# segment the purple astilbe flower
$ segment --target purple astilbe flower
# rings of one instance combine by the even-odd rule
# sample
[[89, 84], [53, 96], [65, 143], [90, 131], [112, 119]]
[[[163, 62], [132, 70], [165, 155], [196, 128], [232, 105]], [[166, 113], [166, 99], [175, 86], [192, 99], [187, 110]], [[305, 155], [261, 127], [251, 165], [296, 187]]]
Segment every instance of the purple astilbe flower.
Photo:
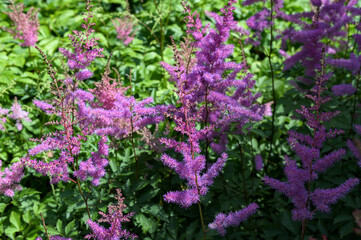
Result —
[[258, 207], [258, 205], [254, 203], [253, 203], [248, 206], [241, 210], [240, 210], [233, 212], [228, 213], [227, 215], [223, 213], [220, 213], [216, 216], [214, 221], [208, 225], [210, 229], [213, 229], [218, 231], [218, 232], [221, 236], [225, 236], [226, 232], [225, 228], [232, 226], [237, 226], [242, 222], [246, 220], [257, 211]]
[[[185, 19], [187, 23], [187, 33], [194, 37], [194, 41], [190, 43], [189, 48], [196, 50], [195, 55], [196, 64], [189, 64], [189, 58], [184, 58], [176, 48], [174, 43], [174, 50], [178, 52], [178, 57], [179, 66], [175, 66], [162, 62], [162, 65], [170, 75], [172, 80], [179, 86], [185, 81], [184, 90], [189, 91], [190, 94], [186, 96], [187, 101], [196, 103], [190, 110], [191, 112], [200, 111], [201, 121], [205, 126], [214, 125], [215, 131], [209, 131], [208, 135], [204, 136], [207, 146], [215, 146], [214, 150], [219, 149], [217, 153], [221, 153], [224, 147], [227, 142], [227, 138], [221, 138], [225, 133], [230, 130], [231, 123], [238, 123], [236, 128], [240, 129], [247, 122], [261, 120], [260, 106], [255, 104], [255, 101], [261, 94], [254, 94], [250, 91], [253, 87], [255, 83], [252, 79], [252, 74], [246, 74], [247, 66], [245, 61], [238, 63], [226, 60], [233, 54], [234, 45], [225, 44], [230, 36], [230, 31], [238, 29], [237, 22], [233, 20], [234, 1], [232, 0], [225, 7], [221, 9], [222, 16], [212, 12], [207, 12], [207, 15], [214, 19], [216, 28], [213, 29], [208, 26], [203, 26], [197, 14], [192, 14], [189, 6], [183, 4], [188, 15]], [[219, 138], [223, 146], [212, 144], [213, 140]], [[240, 80], [237, 75], [241, 72], [245, 74]], [[183, 74], [177, 78], [179, 69]], [[201, 108], [196, 108], [200, 105], [204, 106]]]
[[[62, 81], [56, 78], [56, 74], [43, 52], [37, 48], [43, 57], [48, 66], [49, 74], [53, 80], [52, 91], [55, 95], [51, 103], [36, 101], [34, 103], [49, 114], [54, 114], [60, 118], [47, 124], [58, 125], [63, 129], [54, 132], [39, 139], [34, 139], [40, 143], [35, 147], [29, 150], [29, 154], [21, 160], [23, 163], [40, 173], [51, 177], [51, 183], [56, 183], [60, 181], [74, 181], [70, 177], [69, 164], [74, 176], [81, 180], [85, 180], [88, 174], [91, 177], [93, 185], [99, 185], [99, 180], [105, 173], [104, 168], [109, 164], [105, 158], [108, 154], [106, 143], [106, 137], [102, 136], [98, 144], [98, 151], [93, 153], [91, 158], [83, 162], [79, 158], [82, 143], [86, 141], [88, 136], [94, 133], [91, 126], [84, 124], [82, 120], [84, 116], [79, 112], [80, 106], [84, 101], [93, 101], [94, 97], [91, 93], [78, 88], [78, 81], [84, 80], [93, 74], [85, 68], [97, 57], [102, 57], [101, 52], [102, 49], [95, 48], [97, 44], [96, 40], [89, 35], [95, 31], [91, 28], [94, 24], [90, 22], [91, 15], [90, 8], [92, 7], [89, 0], [87, 0], [87, 9], [86, 18], [82, 19], [86, 22], [81, 26], [85, 29], [85, 33], [74, 31], [74, 35], [69, 35], [74, 49], [74, 53], [64, 49], [59, 50], [68, 58], [69, 68], [74, 69], [74, 75], [65, 75], [68, 77], [66, 81]], [[48, 161], [36, 160], [37, 156], [48, 151], [55, 151], [54, 159]]]
[[[300, 43], [302, 46], [300, 51], [286, 59], [283, 70], [287, 70], [300, 61], [305, 69], [305, 75], [313, 77], [320, 68], [320, 57], [322, 54], [322, 49], [325, 48], [327, 53], [331, 55], [335, 53], [351, 47], [346, 45], [350, 41], [343, 41], [347, 35], [348, 24], [354, 24], [353, 16], [360, 15], [359, 9], [354, 7], [355, 4], [350, 2], [346, 6], [345, 1], [332, 1], [328, 0], [320, 1], [311, 1], [314, 7], [313, 11], [288, 15], [284, 13], [279, 14], [278, 17], [292, 23], [300, 26], [302, 30], [296, 30], [292, 27], [285, 30], [282, 34], [283, 48], [285, 48], [287, 39], [295, 43]], [[327, 63], [336, 67], [343, 67], [355, 72], [359, 72], [360, 60], [355, 61], [355, 56], [352, 52], [349, 59], [334, 59], [328, 58]], [[327, 46], [322, 40], [327, 39]]]
[[86, 31], [82, 32], [75, 30], [73, 32], [74, 35], [68, 34], [71, 41], [74, 51], [72, 52], [63, 48], [58, 49], [68, 60], [68, 65], [70, 69], [76, 70], [75, 78], [79, 80], [83, 80], [93, 76], [86, 68], [93, 62], [95, 58], [99, 57], [103, 57], [102, 53], [103, 49], [95, 47], [98, 45], [97, 39], [89, 36], [95, 31], [92, 27], [96, 23], [90, 23], [90, 21], [93, 16], [90, 9], [94, 6], [90, 4], [91, 0], [87, 0], [87, 13], [83, 14], [85, 15], [84, 22], [81, 27]]
[[255, 163], [255, 168], [258, 172], [259, 171], [263, 168], [263, 160], [261, 155], [259, 154], [255, 156], [255, 161], [254, 159]]
[[336, 96], [351, 95], [355, 93], [356, 91], [356, 89], [351, 85], [353, 84], [340, 84], [338, 85], [334, 85], [331, 89], [333, 94]]
[[85, 239], [108, 240], [125, 239], [132, 239], [139, 238], [134, 234], [129, 232], [128, 230], [122, 229], [122, 223], [126, 222], [130, 222], [130, 218], [135, 214], [133, 212], [126, 214], [122, 213], [127, 206], [124, 203], [124, 197], [122, 197], [121, 191], [117, 188], [117, 196], [115, 196], [118, 202], [117, 205], [110, 205], [108, 208], [108, 214], [100, 211], [99, 214], [103, 217], [98, 220], [98, 222], [102, 222], [110, 224], [110, 226], [108, 229], [89, 219], [87, 223], [92, 231], [92, 233], [85, 236]]
[[[252, 16], [246, 21], [247, 25], [253, 32], [253, 36], [246, 39], [246, 43], [251, 43], [252, 45], [257, 46], [260, 44], [261, 38], [261, 34], [265, 29], [269, 29], [270, 27], [274, 25], [274, 21], [278, 16], [284, 14], [281, 12], [281, 8], [283, 8], [283, 0], [271, 0], [271, 9], [268, 9], [264, 7], [263, 9]], [[258, 2], [262, 0], [247, 0], [242, 3], [243, 6], [251, 5], [257, 2]], [[261, 1], [264, 3], [265, 3], [263, 0]]]
[[121, 40], [125, 46], [132, 42], [136, 33], [136, 32], [134, 29], [135, 24], [133, 22], [130, 16], [125, 16], [122, 18], [117, 18], [111, 21], [116, 29], [117, 34], [117, 38]]
[[28, 116], [29, 113], [23, 110], [22, 109], [20, 104], [18, 103], [17, 98], [15, 98], [13, 104], [11, 108], [11, 111], [12, 113], [8, 115], [10, 118], [16, 120], [16, 124], [15, 124], [18, 130], [21, 131], [23, 127], [21, 123], [22, 119], [24, 121], [31, 121], [31, 120]]
[[0, 194], [4, 194], [6, 196], [13, 197], [15, 193], [15, 191], [19, 191], [23, 188], [17, 183], [19, 183], [24, 175], [23, 170], [23, 165], [19, 162], [17, 162], [6, 168], [2, 171], [1, 169], [2, 165], [2, 161], [0, 159]]
[[19, 44], [23, 47], [35, 46], [38, 39], [38, 34], [39, 22], [37, 16], [37, 11], [33, 8], [29, 9], [28, 13], [23, 13], [24, 8], [24, 4], [19, 4], [15, 5], [13, 1], [11, 0], [11, 4], [8, 8], [13, 12], [5, 12], [10, 18], [14, 24], [15, 28], [16, 29], [12, 29], [2, 28], [15, 36], [16, 39], [24, 40], [25, 41]]
[[[323, 97], [322, 94], [325, 89], [324, 85], [327, 80], [323, 72], [325, 64], [323, 60], [321, 67], [321, 72], [317, 78], [316, 85], [306, 97], [313, 101], [314, 105], [310, 107], [301, 106], [296, 112], [303, 116], [306, 120], [306, 124], [312, 132], [311, 136], [291, 131], [289, 133], [289, 144], [295, 152], [301, 162], [299, 167], [294, 159], [285, 156], [286, 163], [284, 171], [288, 181], [284, 182], [265, 176], [264, 183], [281, 192], [291, 199], [294, 205], [292, 213], [293, 219], [305, 222], [313, 218], [314, 212], [318, 210], [324, 212], [330, 212], [330, 204], [336, 203], [338, 199], [344, 196], [353, 187], [359, 183], [358, 178], [351, 178], [338, 187], [330, 189], [310, 189], [310, 183], [316, 180], [319, 173], [323, 172], [332, 165], [336, 161], [340, 160], [346, 152], [344, 148], [332, 151], [326, 155], [322, 156], [321, 153], [322, 147], [326, 140], [334, 137], [343, 133], [343, 131], [337, 129], [326, 131], [324, 124], [340, 112], [321, 112], [321, 105], [332, 99], [329, 97]], [[315, 207], [312, 211], [312, 205]], [[303, 228], [303, 235], [305, 229]], [[305, 185], [308, 185], [307, 189]]]
[[79, 165], [79, 170], [78, 170], [74, 172], [74, 176], [78, 177], [80, 180], [85, 181], [87, 177], [88, 173], [93, 180], [92, 179], [92, 184], [96, 186], [100, 184], [99, 183], [100, 178], [104, 176], [106, 172], [105, 173], [105, 168], [108, 164], [109, 163], [107, 159], [106, 159], [101, 156], [108, 156], [108, 146], [105, 142], [107, 141], [105, 136], [104, 135], [100, 141], [99, 140], [98, 147], [98, 152], [94, 153], [93, 151], [92, 156], [91, 158], [90, 158], [86, 161], [81, 162]]
[[[162, 106], [152, 107], [148, 106], [153, 102], [152, 98], [147, 98], [138, 102], [133, 96], [126, 96], [127, 88], [121, 86], [119, 79], [113, 79], [109, 77], [110, 71], [108, 67], [107, 67], [99, 83], [95, 83], [96, 88], [90, 90], [91, 96], [86, 97], [83, 93], [81, 97], [77, 97], [80, 117], [84, 119], [81, 123], [87, 125], [91, 125], [94, 132], [98, 134], [103, 134], [110, 135], [116, 138], [120, 139], [128, 137], [129, 135], [142, 129], [149, 124], [155, 124], [164, 119], [162, 114], [164, 107]], [[89, 97], [93, 97], [97, 101], [94, 101]]]

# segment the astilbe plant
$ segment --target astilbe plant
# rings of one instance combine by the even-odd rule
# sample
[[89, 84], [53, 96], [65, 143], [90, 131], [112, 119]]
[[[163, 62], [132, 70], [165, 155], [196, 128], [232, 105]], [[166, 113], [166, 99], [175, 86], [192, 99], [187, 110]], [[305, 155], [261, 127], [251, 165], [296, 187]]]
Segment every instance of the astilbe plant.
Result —
[[[299, 61], [305, 69], [306, 78], [300, 78], [300, 80], [307, 84], [312, 85], [313, 81], [308, 78], [316, 76], [316, 71], [321, 69], [320, 61], [321, 62], [322, 49], [325, 48], [327, 55], [331, 56], [341, 52], [347, 52], [349, 47], [348, 29], [350, 25], [354, 24], [355, 17], [361, 14], [360, 8], [355, 7], [357, 1], [330, 1], [312, 0], [310, 2], [313, 8], [311, 12], [306, 12], [289, 15], [283, 14], [279, 16], [287, 21], [300, 26], [302, 30], [297, 30], [293, 27], [286, 29], [282, 34], [283, 47], [285, 50], [287, 40], [296, 43], [300, 43], [302, 46], [301, 50], [286, 59], [284, 67], [284, 70], [288, 70]], [[348, 63], [340, 59], [333, 59], [328, 56], [326, 63], [338, 67], [352, 68], [353, 71], [360, 71], [355, 66], [360, 63], [354, 59]], [[353, 58], [355, 54], [351, 53], [349, 57]]]
[[[101, 136], [98, 145], [98, 151], [90, 153], [93, 155], [87, 160], [82, 162], [79, 156], [83, 144], [93, 132], [91, 126], [82, 124], [82, 117], [79, 113], [77, 106], [78, 102], [86, 100], [91, 100], [93, 97], [91, 93], [78, 88], [78, 82], [91, 77], [92, 73], [86, 69], [94, 60], [97, 57], [102, 57], [101, 48], [97, 48], [97, 40], [90, 36], [94, 31], [91, 26], [95, 24], [90, 22], [92, 15], [90, 9], [92, 6], [88, 0], [86, 17], [83, 19], [86, 23], [81, 25], [85, 32], [73, 31], [74, 35], [68, 35], [74, 48], [74, 52], [61, 48], [60, 50], [67, 59], [69, 68], [73, 72], [64, 80], [60, 80], [56, 77], [56, 73], [52, 66], [41, 49], [37, 48], [40, 52], [48, 66], [48, 73], [53, 80], [52, 91], [54, 97], [51, 103], [39, 101], [33, 102], [40, 108], [51, 114], [56, 115], [60, 119], [47, 123], [61, 126], [62, 130], [58, 130], [46, 135], [40, 139], [35, 139], [35, 141], [40, 142], [37, 146], [29, 150], [28, 156], [22, 158], [22, 162], [27, 166], [34, 169], [41, 174], [50, 176], [52, 184], [61, 181], [66, 182], [70, 180], [76, 183], [81, 194], [85, 202], [89, 217], [90, 219], [90, 211], [87, 204], [87, 200], [84, 196], [81, 188], [80, 181], [85, 181], [88, 175], [91, 179], [93, 185], [97, 186], [101, 177], [105, 176], [105, 168], [108, 164], [107, 156], [108, 152], [107, 140], [106, 136]], [[40, 154], [47, 152], [51, 151], [55, 152], [53, 160], [46, 162], [35, 158]], [[71, 178], [70, 173], [72, 173], [76, 180]]]
[[[176, 123], [175, 130], [185, 136], [187, 142], [164, 138], [160, 140], [169, 148], [173, 148], [177, 152], [183, 155], [183, 161], [180, 162], [166, 154], [161, 155], [163, 163], [174, 170], [179, 176], [187, 181], [187, 189], [180, 191], [171, 191], [164, 195], [165, 201], [178, 204], [186, 208], [194, 204], [198, 204], [204, 237], [206, 240], [206, 231], [204, 223], [201, 204], [201, 197], [207, 193], [215, 178], [221, 171], [227, 159], [227, 154], [222, 152], [225, 147], [226, 141], [214, 147], [217, 153], [221, 153], [215, 163], [211, 164], [206, 168], [207, 156], [201, 154], [200, 141], [206, 139], [210, 140], [216, 136], [216, 130], [222, 133], [228, 130], [231, 123], [236, 121], [241, 126], [248, 121], [260, 119], [259, 106], [254, 105], [253, 101], [257, 98], [258, 94], [254, 95], [249, 91], [254, 83], [251, 79], [251, 75], [248, 75], [241, 80], [237, 80], [237, 74], [247, 67], [243, 63], [239, 64], [225, 61], [233, 52], [233, 45], [227, 45], [223, 43], [228, 39], [230, 30], [238, 28], [233, 20], [234, 1], [230, 1], [221, 11], [224, 16], [220, 16], [214, 13], [207, 13], [216, 20], [216, 30], [202, 25], [197, 13], [192, 14], [189, 5], [183, 4], [188, 14], [186, 18], [188, 33], [194, 37], [195, 41], [189, 43], [191, 49], [197, 49], [193, 60], [183, 46], [183, 56], [173, 41], [173, 48], [176, 64], [173, 66], [162, 62], [163, 67], [168, 71], [177, 88], [178, 101], [179, 107], [170, 109], [166, 115]], [[236, 225], [245, 220], [257, 210], [257, 204], [251, 204], [243, 210], [227, 214], [219, 214], [209, 228], [218, 230], [220, 234], [225, 235], [225, 228]], [[230, 87], [236, 87], [234, 94], [230, 95]], [[231, 70], [231, 74], [225, 75], [226, 70]], [[206, 141], [207, 146], [211, 141]], [[197, 126], [201, 126], [199, 130]]]
[[11, 0], [11, 4], [9, 7], [10, 12], [6, 12], [12, 21], [14, 25], [15, 29], [12, 29], [1, 27], [3, 29], [14, 35], [15, 38], [25, 41], [21, 43], [20, 42], [20, 46], [25, 47], [35, 46], [35, 45], [38, 40], [38, 34], [39, 22], [37, 16], [37, 10], [31, 7], [27, 13], [23, 13], [24, 9], [24, 5], [22, 3], [16, 4]]
[[124, 203], [124, 197], [122, 197], [121, 191], [117, 188], [117, 194], [115, 197], [118, 201], [117, 205], [110, 205], [108, 208], [108, 214], [100, 211], [99, 214], [103, 217], [96, 221], [100, 223], [106, 223], [110, 224], [110, 228], [106, 228], [93, 221], [90, 218], [87, 223], [92, 231], [92, 233], [85, 236], [85, 239], [109, 240], [122, 239], [133, 239], [138, 238], [136, 234], [131, 233], [127, 230], [122, 227], [122, 223], [130, 221], [130, 218], [135, 214], [133, 212], [126, 214], [122, 213], [127, 206]]
[[136, 29], [135, 31], [134, 28], [135, 24], [134, 24], [132, 19], [130, 16], [126, 15], [121, 18], [117, 18], [112, 20], [112, 22], [114, 26], [116, 29], [117, 34], [117, 38], [121, 40], [125, 46], [132, 42], [136, 33]]
[[[226, 133], [229, 132], [231, 124], [235, 122], [238, 130], [234, 133], [240, 133], [241, 126], [252, 121], [258, 121], [262, 119], [263, 112], [261, 107], [254, 102], [261, 94], [253, 94], [251, 90], [256, 82], [252, 80], [252, 74], [246, 73], [247, 69], [247, 64], [245, 60], [240, 63], [227, 60], [234, 51], [234, 46], [226, 43], [230, 36], [231, 30], [238, 31], [240, 30], [233, 16], [234, 5], [235, 1], [231, 1], [221, 10], [222, 16], [212, 12], [207, 12], [207, 15], [214, 19], [216, 28], [214, 29], [207, 26], [203, 26], [197, 13], [191, 13], [191, 8], [184, 3], [183, 4], [188, 15], [185, 19], [187, 24], [187, 33], [193, 37], [194, 41], [189, 43], [191, 52], [195, 50], [195, 59], [190, 61], [189, 57], [179, 57], [180, 64], [179, 69], [166, 63], [161, 63], [164, 68], [168, 71], [173, 81], [182, 81], [187, 80], [184, 84], [184, 90], [193, 90], [187, 97], [189, 101], [204, 105], [204, 107], [199, 109], [194, 108], [198, 105], [191, 106], [190, 112], [200, 111], [201, 122], [204, 126], [213, 125], [214, 129], [202, 137], [206, 142], [206, 156], [208, 153], [208, 146], [211, 146], [214, 151], [218, 153], [225, 151], [225, 146], [227, 142], [227, 137]], [[182, 71], [181, 77], [177, 78], [178, 70]], [[246, 74], [239, 79], [238, 77], [240, 73]], [[218, 138], [218, 142], [214, 141]]]
[[346, 152], [343, 148], [332, 151], [326, 155], [321, 155], [323, 145], [327, 140], [343, 133], [342, 130], [335, 129], [327, 130], [324, 124], [340, 112], [322, 112], [321, 105], [329, 101], [332, 98], [322, 96], [325, 90], [325, 84], [327, 79], [324, 73], [324, 61], [320, 72], [317, 78], [316, 85], [306, 97], [312, 100], [313, 105], [309, 107], [301, 106], [301, 108], [295, 111], [304, 117], [311, 134], [305, 134], [293, 131], [289, 131], [289, 137], [288, 142], [298, 157], [301, 161], [299, 166], [296, 161], [297, 160], [285, 155], [285, 163], [284, 172], [287, 178], [286, 183], [266, 176], [264, 179], [264, 183], [281, 192], [291, 199], [294, 205], [294, 209], [292, 211], [292, 215], [294, 220], [302, 221], [302, 238], [303, 240], [306, 228], [306, 222], [312, 219], [315, 211], [327, 212], [331, 211], [330, 205], [335, 203], [356, 185], [360, 182], [358, 178], [350, 178], [338, 187], [328, 189], [312, 188], [310, 184], [317, 179], [319, 174], [323, 173], [326, 169], [332, 166], [337, 161], [342, 159]]

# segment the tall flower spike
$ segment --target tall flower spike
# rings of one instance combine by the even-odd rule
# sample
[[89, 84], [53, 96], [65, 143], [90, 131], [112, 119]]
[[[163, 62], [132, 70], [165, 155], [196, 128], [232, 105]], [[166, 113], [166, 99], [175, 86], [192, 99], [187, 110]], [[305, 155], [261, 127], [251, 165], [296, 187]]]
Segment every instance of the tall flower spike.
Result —
[[5, 12], [10, 18], [14, 24], [15, 29], [11, 29], [3, 28], [7, 31], [14, 35], [15, 38], [25, 41], [19, 44], [23, 47], [35, 46], [38, 39], [38, 34], [39, 22], [37, 16], [37, 11], [33, 8], [29, 9], [28, 13], [23, 13], [24, 7], [22, 3], [15, 5], [13, 1], [10, 0], [11, 4], [9, 8], [13, 12]]
[[[358, 178], [349, 178], [346, 182], [335, 188], [329, 189], [310, 189], [310, 183], [316, 180], [319, 173], [323, 172], [332, 165], [336, 161], [340, 160], [346, 152], [344, 148], [332, 151], [323, 157], [321, 154], [323, 145], [327, 139], [332, 138], [343, 133], [343, 131], [337, 129], [326, 131], [324, 123], [329, 120], [339, 112], [321, 112], [321, 106], [332, 98], [322, 96], [325, 89], [324, 85], [327, 80], [324, 73], [325, 66], [324, 57], [321, 66], [321, 71], [318, 76], [315, 87], [311, 91], [306, 97], [312, 100], [314, 104], [310, 107], [301, 106], [296, 112], [303, 116], [306, 120], [306, 124], [309, 128], [312, 134], [306, 135], [292, 131], [289, 132], [289, 143], [292, 148], [300, 160], [300, 168], [294, 160], [285, 155], [286, 163], [284, 171], [288, 181], [284, 182], [265, 176], [264, 183], [281, 192], [291, 199], [294, 205], [292, 213], [293, 219], [303, 221], [303, 223], [312, 218], [315, 211], [330, 212], [330, 204], [336, 203], [338, 199], [342, 197], [356, 185], [360, 182]], [[312, 204], [314, 208], [312, 211]], [[308, 185], [307, 189], [305, 185]]]
[[[188, 111], [193, 112], [200, 111], [200, 121], [204, 126], [213, 125], [216, 130], [210, 131], [201, 140], [206, 140], [206, 145], [210, 147], [219, 154], [224, 151], [227, 140], [226, 132], [229, 131], [232, 123], [237, 123], [237, 129], [236, 133], [240, 133], [242, 125], [251, 121], [258, 121], [262, 119], [260, 107], [254, 102], [261, 94], [253, 94], [251, 90], [256, 82], [252, 80], [253, 75], [245, 73], [248, 67], [245, 61], [238, 63], [227, 60], [233, 54], [234, 46], [226, 43], [230, 36], [230, 32], [238, 29], [237, 22], [233, 19], [234, 0], [231, 0], [225, 7], [221, 9], [221, 15], [211, 12], [206, 12], [207, 15], [215, 20], [215, 27], [214, 29], [209, 26], [203, 26], [197, 13], [191, 14], [190, 7], [183, 3], [188, 14], [185, 20], [187, 24], [187, 33], [194, 37], [194, 41], [190, 43], [190, 49], [195, 51], [195, 61], [191, 62], [190, 58], [183, 58], [179, 51], [175, 53], [178, 62], [176, 67], [163, 62], [162, 66], [167, 70], [171, 77], [171, 80], [175, 81], [178, 88], [182, 84], [184, 89], [189, 93], [186, 97], [189, 102], [196, 103]], [[238, 78], [239, 73], [243, 73], [244, 77]], [[200, 109], [195, 109], [200, 105], [203, 105]], [[180, 71], [181, 75], [177, 77]], [[216, 143], [213, 139], [217, 139]]]
[[95, 31], [92, 27], [96, 23], [90, 23], [90, 21], [93, 16], [90, 10], [93, 5], [90, 4], [91, 0], [87, 0], [86, 7], [87, 5], [87, 13], [82, 13], [85, 15], [84, 22], [81, 27], [86, 31], [82, 32], [75, 30], [73, 31], [73, 35], [69, 34], [69, 38], [74, 49], [73, 53], [63, 48], [58, 49], [68, 60], [68, 65], [70, 69], [76, 69], [76, 78], [79, 80], [83, 80], [88, 78], [92, 75], [86, 68], [93, 62], [95, 58], [99, 57], [103, 57], [102, 53], [103, 49], [95, 47], [98, 45], [97, 38], [91, 38], [90, 35]]

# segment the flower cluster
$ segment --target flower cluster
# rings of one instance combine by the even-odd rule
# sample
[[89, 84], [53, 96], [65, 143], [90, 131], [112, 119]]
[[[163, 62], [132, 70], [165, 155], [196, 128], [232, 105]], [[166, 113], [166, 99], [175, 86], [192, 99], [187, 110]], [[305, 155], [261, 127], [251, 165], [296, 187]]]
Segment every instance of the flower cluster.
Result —
[[[293, 131], [289, 131], [289, 143], [292, 148], [301, 161], [301, 168], [297, 165], [296, 161], [285, 155], [286, 164], [284, 170], [288, 182], [284, 182], [265, 176], [264, 183], [281, 192], [291, 199], [295, 207], [292, 212], [293, 220], [300, 220], [304, 221], [312, 218], [315, 211], [330, 212], [330, 204], [336, 203], [338, 199], [342, 197], [356, 185], [360, 182], [358, 178], [351, 178], [336, 188], [326, 189], [317, 189], [311, 190], [310, 183], [316, 180], [319, 173], [323, 172], [332, 165], [336, 161], [340, 160], [346, 152], [344, 148], [332, 151], [326, 155], [321, 156], [322, 146], [327, 139], [332, 138], [343, 133], [343, 131], [336, 129], [327, 131], [324, 124], [340, 112], [321, 112], [321, 105], [330, 100], [330, 98], [321, 96], [325, 89], [324, 85], [327, 79], [324, 74], [324, 61], [322, 65], [322, 71], [318, 77], [315, 87], [311, 90], [311, 94], [305, 96], [314, 102], [314, 105], [310, 107], [301, 106], [301, 109], [295, 111], [306, 119], [306, 125], [310, 128], [312, 135], [303, 134]], [[316, 208], [311, 210], [311, 203]]]
[[87, 223], [92, 231], [92, 233], [85, 236], [85, 239], [91, 239], [93, 238], [99, 240], [125, 239], [133, 239], [138, 238], [136, 235], [122, 228], [122, 223], [131, 221], [129, 220], [134, 214], [133, 212], [126, 214], [122, 213], [127, 206], [124, 203], [124, 196], [123, 198], [121, 192], [118, 188], [116, 198], [118, 202], [117, 205], [110, 205], [108, 208], [108, 214], [100, 211], [99, 214], [103, 217], [98, 220], [98, 222], [102, 222], [110, 224], [110, 226], [108, 229], [89, 219]]
[[242, 222], [248, 219], [249, 216], [254, 215], [258, 208], [258, 204], [253, 203], [248, 206], [241, 210], [240, 210], [233, 212], [227, 213], [229, 214], [220, 213], [216, 216], [214, 221], [208, 225], [211, 229], [217, 230], [221, 236], [225, 236], [226, 232], [225, 228], [232, 226], [237, 226]]
[[[226, 133], [230, 130], [231, 123], [236, 123], [239, 130], [245, 123], [261, 120], [263, 113], [260, 106], [254, 103], [261, 94], [254, 94], [250, 91], [256, 82], [252, 80], [252, 74], [246, 74], [247, 65], [245, 61], [238, 63], [226, 60], [233, 54], [234, 45], [225, 44], [229, 37], [231, 30], [238, 30], [237, 22], [233, 20], [234, 1], [230, 1], [225, 7], [220, 10], [223, 16], [211, 12], [206, 13], [215, 20], [216, 29], [203, 26], [197, 14], [191, 14], [189, 6], [184, 5], [188, 15], [186, 18], [188, 33], [192, 35], [195, 41], [191, 43], [190, 48], [196, 50], [195, 55], [195, 64], [190, 64], [189, 58], [184, 60], [182, 56], [178, 53], [179, 66], [173, 66], [163, 62], [162, 66], [167, 70], [170, 75], [172, 80], [177, 82], [177, 86], [184, 85], [183, 88], [190, 93], [186, 97], [187, 101], [198, 103], [198, 105], [193, 105], [190, 111], [195, 112], [200, 111], [200, 122], [206, 126], [213, 125], [216, 130], [210, 132], [204, 136], [208, 146], [209, 145], [218, 153], [224, 152], [227, 141]], [[245, 74], [240, 80], [237, 76], [240, 72]], [[203, 108], [196, 108], [202, 104]], [[182, 73], [178, 78], [179, 70]], [[218, 144], [214, 139], [219, 139]]]
[[19, 191], [23, 188], [18, 184], [21, 180], [24, 175], [23, 170], [23, 165], [19, 162], [13, 163], [10, 167], [6, 168], [2, 171], [1, 172], [2, 162], [0, 159], [0, 193], [5, 195], [6, 196], [13, 197], [15, 193], [15, 191]]
[[28, 13], [23, 13], [24, 8], [24, 4], [19, 4], [15, 5], [13, 1], [11, 0], [11, 4], [8, 8], [13, 12], [5, 12], [10, 18], [13, 22], [15, 26], [15, 29], [4, 29], [13, 34], [15, 38], [25, 41], [21, 43], [20, 42], [20, 46], [25, 47], [34, 46], [38, 40], [38, 34], [39, 22], [37, 16], [37, 11], [33, 8], [29, 9]]
[[[5, 127], [4, 125], [6, 122], [6, 116], [14, 120], [16, 120], [15, 125], [18, 131], [21, 131], [23, 128], [21, 121], [32, 121], [28, 116], [29, 113], [23, 110], [21, 106], [17, 100], [16, 96], [11, 107], [9, 112], [9, 109], [4, 109], [0, 107], [0, 130], [5, 131]], [[10, 111], [10, 115], [9, 113]]]
[[131, 43], [134, 38], [136, 31], [133, 30], [133, 29], [135, 25], [132, 20], [131, 17], [127, 16], [122, 17], [124, 18], [117, 18], [111, 21], [116, 29], [117, 34], [117, 38], [121, 40], [122, 41], [124, 45], [129, 45], [127, 44]]

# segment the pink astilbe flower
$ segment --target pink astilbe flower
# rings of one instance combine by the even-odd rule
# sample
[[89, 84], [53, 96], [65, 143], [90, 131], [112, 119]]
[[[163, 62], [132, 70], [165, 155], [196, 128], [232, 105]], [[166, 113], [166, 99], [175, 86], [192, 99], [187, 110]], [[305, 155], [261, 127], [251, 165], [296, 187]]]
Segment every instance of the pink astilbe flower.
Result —
[[[72, 240], [72, 238], [68, 238], [59, 236], [50, 236], [50, 240]], [[38, 237], [34, 240], [42, 240], [42, 238], [40, 237]]]
[[6, 168], [2, 171], [1, 169], [2, 165], [2, 161], [0, 159], [0, 194], [4, 194], [6, 196], [13, 197], [15, 193], [15, 191], [19, 191], [23, 188], [17, 183], [19, 183], [24, 175], [23, 170], [23, 165], [19, 162], [17, 162]]
[[13, 34], [15, 38], [25, 41], [19, 44], [23, 47], [35, 46], [38, 39], [38, 34], [39, 22], [37, 16], [37, 11], [33, 8], [29, 9], [28, 13], [23, 13], [24, 8], [24, 4], [19, 4], [15, 5], [13, 1], [11, 0], [11, 4], [8, 8], [13, 12], [5, 12], [10, 18], [15, 25], [15, 29], [9, 29], [5, 28], [5, 30]]
[[214, 221], [208, 225], [210, 229], [213, 229], [218, 231], [218, 232], [221, 236], [225, 236], [226, 232], [225, 228], [227, 228], [231, 226], [237, 226], [242, 222], [246, 220], [257, 211], [258, 207], [258, 205], [254, 203], [253, 203], [248, 206], [241, 210], [240, 210], [233, 212], [228, 213], [227, 215], [223, 213], [220, 213], [216, 216]]
[[11, 111], [12, 113], [8, 115], [10, 118], [16, 120], [16, 124], [15, 124], [18, 130], [21, 131], [23, 127], [21, 123], [22, 120], [27, 121], [32, 121], [28, 116], [29, 113], [23, 110], [22, 110], [21, 106], [18, 102], [16, 98], [15, 97], [13, 104], [11, 108]]
[[[342, 197], [356, 185], [360, 182], [357, 178], [351, 178], [338, 187], [330, 189], [316, 189], [312, 191], [305, 186], [316, 180], [319, 173], [323, 172], [337, 161], [342, 159], [343, 155], [346, 153], [345, 149], [340, 149], [332, 151], [323, 157], [321, 154], [323, 145], [327, 139], [332, 138], [343, 133], [343, 130], [332, 130], [326, 131], [324, 124], [340, 112], [321, 112], [321, 106], [332, 98], [321, 96], [325, 89], [324, 84], [327, 80], [324, 73], [325, 62], [321, 63], [321, 72], [317, 79], [316, 85], [306, 97], [313, 101], [314, 105], [310, 107], [301, 106], [296, 112], [303, 116], [306, 120], [306, 124], [311, 131], [312, 135], [307, 135], [291, 131], [289, 133], [289, 144], [295, 152], [301, 162], [299, 167], [295, 160], [285, 155], [286, 162], [284, 172], [287, 178], [286, 183], [266, 176], [263, 181], [268, 185], [284, 194], [292, 200], [294, 207], [292, 214], [294, 220], [306, 221], [313, 218], [313, 215], [316, 210], [326, 212], [330, 211], [330, 204], [336, 203], [338, 199]], [[313, 204], [314, 210], [311, 209]]]
[[133, 22], [130, 16], [125, 16], [121, 18], [117, 18], [111, 21], [116, 29], [117, 34], [117, 38], [121, 40], [122, 41], [124, 45], [129, 45], [127, 44], [131, 43], [134, 38], [136, 32], [134, 29], [135, 24]]
[[99, 214], [103, 217], [98, 220], [98, 222], [102, 222], [110, 224], [110, 226], [108, 229], [89, 219], [87, 223], [92, 231], [92, 233], [85, 236], [85, 239], [108, 240], [125, 239], [132, 239], [139, 238], [134, 234], [129, 232], [129, 231], [122, 228], [122, 223], [126, 222], [130, 222], [130, 218], [135, 214], [133, 212], [126, 214], [122, 213], [127, 206], [123, 203], [124, 199], [122, 196], [121, 191], [117, 188], [117, 194], [115, 197], [118, 201], [117, 205], [110, 205], [108, 208], [108, 214], [100, 211]]

